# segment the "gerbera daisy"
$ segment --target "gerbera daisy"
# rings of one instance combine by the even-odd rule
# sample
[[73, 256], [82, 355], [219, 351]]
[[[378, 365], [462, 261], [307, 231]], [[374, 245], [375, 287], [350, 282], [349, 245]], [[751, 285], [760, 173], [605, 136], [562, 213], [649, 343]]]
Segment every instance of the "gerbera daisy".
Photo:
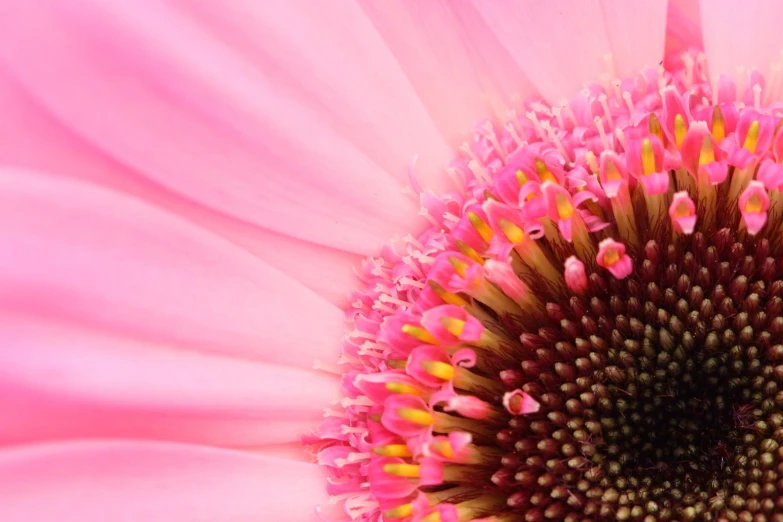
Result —
[[[557, 3], [250, 3], [227, 6], [209, 2], [51, 2], [36, 4], [2, 2], [5, 25], [0, 37], [0, 87], [7, 113], [0, 128], [2, 235], [3, 368], [0, 379], [0, 508], [8, 520], [299, 520], [439, 522], [566, 520], [782, 520], [783, 297], [781, 223], [783, 79], [775, 23], [783, 12], [777, 4]], [[744, 34], [753, 46], [737, 46], [729, 35]]]

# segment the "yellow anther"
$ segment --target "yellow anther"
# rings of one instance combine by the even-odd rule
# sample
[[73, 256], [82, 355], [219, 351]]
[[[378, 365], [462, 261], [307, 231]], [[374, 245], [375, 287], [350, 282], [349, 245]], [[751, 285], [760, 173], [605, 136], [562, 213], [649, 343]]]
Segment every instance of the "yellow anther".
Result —
[[677, 147], [680, 148], [687, 132], [687, 126], [685, 120], [681, 114], [676, 114], [674, 122], [674, 126], [675, 142]]
[[432, 280], [429, 280], [428, 283], [432, 289], [445, 303], [460, 306], [464, 306], [468, 304], [468, 301], [456, 294], [448, 292], [441, 287], [438, 283]]
[[748, 200], [745, 206], [745, 212], [753, 213], [757, 213], [761, 212], [763, 207], [762, 198], [757, 194], [753, 194]]
[[478, 263], [484, 265], [485, 261], [478, 252], [465, 242], [461, 240], [457, 240], [456, 242], [457, 249], [463, 254], [467, 256]]
[[388, 474], [394, 475], [407, 478], [418, 478], [420, 475], [420, 465], [400, 463], [390, 463], [383, 466], [383, 471]]
[[442, 522], [442, 518], [440, 517], [440, 513], [439, 511], [435, 511], [430, 514], [420, 519], [420, 522]]
[[407, 504], [403, 504], [396, 507], [388, 510], [383, 513], [384, 519], [400, 519], [404, 518], [409, 517], [413, 514], [413, 505], [409, 503]]
[[680, 218], [687, 217], [691, 215], [691, 210], [688, 204], [684, 201], [680, 201], [676, 206], [674, 210], [674, 218]]
[[650, 139], [645, 138], [642, 143], [642, 147], [641, 151], [643, 171], [644, 175], [650, 175], [656, 171], [655, 159], [652, 146]]
[[438, 344], [438, 343], [434, 336], [425, 329], [421, 327], [409, 324], [404, 324], [401, 329], [403, 333], [405, 333], [423, 342], [431, 344]]
[[743, 144], [743, 148], [747, 150], [752, 153], [754, 153], [758, 142], [760, 126], [758, 121], [753, 121], [750, 126]]
[[455, 372], [453, 366], [450, 364], [439, 361], [422, 361], [421, 366], [426, 372], [435, 377], [447, 381], [453, 380]]
[[550, 181], [557, 184], [557, 180], [555, 177], [547, 167], [543, 160], [539, 159], [535, 159], [535, 166], [537, 173], [541, 179], [542, 183], [546, 181]]
[[574, 215], [574, 209], [571, 203], [566, 195], [561, 192], [557, 192], [555, 195], [555, 201], [558, 214], [562, 220], [569, 219]]
[[460, 277], [465, 278], [467, 273], [467, 269], [470, 268], [468, 264], [456, 257], [452, 256], [449, 258], [449, 262]]
[[521, 169], [516, 171], [516, 177], [518, 182], [520, 186], [523, 186], [530, 181], [530, 180], [526, 174], [525, 174]]
[[614, 162], [608, 159], [606, 162], [606, 169], [605, 167], [607, 181], [614, 181], [621, 180], [622, 176], [619, 171]]
[[713, 108], [712, 119], [711, 131], [716, 141], [719, 142], [725, 138], [725, 123], [722, 111], [719, 106]]
[[445, 440], [441, 440], [434, 442], [430, 445], [431, 449], [440, 455], [448, 459], [452, 459], [454, 456], [454, 452], [452, 447], [449, 441]]
[[660, 122], [655, 113], [651, 113], [650, 117], [648, 121], [648, 127], [650, 134], [657, 136], [659, 140], [663, 141], [663, 131]]
[[466, 322], [462, 320], [456, 318], [450, 317], [442, 317], [440, 320], [441, 324], [453, 335], [459, 338], [463, 333]]
[[525, 237], [524, 231], [518, 226], [511, 222], [501, 218], [498, 223], [502, 231], [509, 241], [514, 244], [518, 244], [523, 242]]
[[372, 451], [377, 455], [385, 457], [411, 457], [412, 453], [406, 444], [389, 444], [376, 447]]
[[715, 161], [714, 147], [713, 146], [712, 140], [709, 135], [705, 135], [703, 139], [700, 151], [699, 160], [699, 166], [705, 165], [711, 163]]
[[585, 161], [589, 168], [593, 173], [597, 173], [599, 171], [599, 167], [596, 158], [595, 154], [591, 151], [587, 151], [585, 155]]
[[479, 234], [484, 241], [488, 242], [492, 239], [493, 235], [493, 230], [475, 213], [470, 211], [467, 213], [469, 221]]
[[408, 384], [396, 382], [389, 382], [385, 384], [385, 388], [389, 391], [393, 393], [413, 395], [421, 395], [422, 391], [415, 387]]
[[617, 262], [619, 261], [620, 257], [618, 251], [614, 248], [608, 248], [604, 255], [604, 263], [609, 266], [613, 266]]
[[412, 408], [400, 408], [395, 411], [399, 417], [410, 422], [424, 426], [430, 426], [433, 422], [433, 417], [429, 412]]

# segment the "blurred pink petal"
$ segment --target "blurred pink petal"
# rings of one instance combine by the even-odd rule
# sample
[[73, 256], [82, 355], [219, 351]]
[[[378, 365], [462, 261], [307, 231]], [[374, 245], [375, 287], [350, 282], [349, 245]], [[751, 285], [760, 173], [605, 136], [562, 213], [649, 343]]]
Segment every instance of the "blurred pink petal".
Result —
[[[747, 82], [747, 74], [754, 68], [770, 79], [770, 66], [774, 63], [780, 65], [780, 21], [783, 17], [783, 3], [773, 0], [760, 0], [750, 3], [739, 0], [723, 0], [719, 1], [701, 0], [700, 5], [701, 22], [704, 44], [711, 74], [725, 74], [737, 82], [740, 87], [738, 93], [741, 97]], [[748, 45], [737, 45], [728, 35], [747, 35]]]
[[443, 134], [449, 138], [452, 145], [459, 145], [478, 122], [490, 117], [506, 119], [510, 100], [514, 95], [524, 99], [535, 93], [534, 89], [510, 55], [469, 2], [423, 2], [416, 0], [381, 2], [362, 0], [361, 5], [400, 64], [424, 104]]
[[253, 455], [234, 451], [167, 443], [85, 441], [13, 448], [0, 453], [0, 511], [4, 522], [136, 522], [240, 522], [258, 520], [297, 522], [314, 522], [318, 520], [313, 506], [326, 501], [322, 474], [316, 465]]
[[[620, 0], [601, 3], [572, 0], [567, 2], [543, 2], [528, 0], [511, 4], [506, 2], [475, 2], [475, 6], [512, 55], [515, 61], [544, 98], [555, 103], [567, 96], [573, 96], [585, 83], [600, 80], [602, 76], [635, 73], [645, 66], [656, 66], [662, 53], [667, 4], [661, 1], [626, 4]], [[633, 10], [633, 17], [625, 19], [613, 13], [614, 8], [622, 11]], [[612, 53], [615, 71], [610, 70], [605, 57]], [[621, 34], [633, 35], [631, 41], [621, 38]], [[617, 32], [617, 38], [608, 36], [610, 31]]]
[[341, 310], [244, 250], [176, 216], [129, 197], [84, 182], [31, 172], [0, 170], [0, 204], [4, 217], [0, 222], [0, 234], [5, 240], [0, 256], [0, 307], [45, 317], [60, 318], [112, 331], [136, 339], [146, 339], [200, 351], [310, 368], [314, 359], [333, 360], [338, 352], [338, 341], [343, 331]]
[[[443, 165], [448, 149], [402, 74], [359, 9], [323, 7], [331, 17], [342, 16], [339, 26], [314, 8], [298, 9], [290, 4], [253, 4], [277, 11], [245, 18], [257, 22], [254, 34], [272, 37], [262, 48], [275, 48], [275, 58], [254, 61], [222, 42], [219, 36], [181, 11], [158, 2], [76, 4], [63, 0], [44, 4], [4, 3], [2, 14], [16, 22], [0, 35], [0, 62], [20, 81], [28, 93], [70, 130], [127, 167], [180, 194], [231, 216], [290, 236], [361, 254], [373, 253], [381, 239], [410, 228], [416, 210], [412, 200], [402, 193], [404, 168], [418, 151], [424, 153], [419, 164]], [[307, 78], [264, 73], [281, 66], [280, 60]], [[364, 111], [372, 111], [378, 130], [370, 133]], [[382, 150], [397, 159], [395, 168], [372, 151]], [[374, 150], [353, 145], [372, 138]], [[285, 41], [295, 35], [315, 41]], [[301, 30], [280, 32], [282, 28], [300, 25]], [[326, 99], [313, 99], [313, 92], [327, 95]], [[346, 67], [332, 66], [339, 59]], [[422, 173], [439, 171], [422, 167]], [[359, 32], [352, 36], [344, 27]], [[301, 93], [302, 84], [312, 89]]]
[[338, 381], [331, 376], [313, 371], [180, 349], [151, 339], [135, 340], [129, 335], [104, 331], [91, 325], [31, 317], [6, 311], [0, 324], [0, 335], [6, 348], [0, 354], [0, 416], [5, 419], [0, 444], [51, 438], [107, 437], [175, 440], [225, 446], [256, 446], [297, 440], [321, 421], [323, 407], [329, 399], [338, 397]]
[[[3, 164], [32, 168], [70, 177], [77, 177], [132, 194], [187, 218], [241, 246], [334, 303], [343, 304], [348, 290], [356, 283], [352, 267], [357, 265], [360, 257], [350, 253], [293, 238], [231, 217], [174, 194], [110, 157], [63, 126], [37, 104], [1, 71], [0, 73], [0, 104], [3, 108], [3, 117], [0, 121], [0, 160]], [[311, 269], [317, 263], [319, 270]]]
[[664, 66], [670, 69], [681, 63], [681, 54], [689, 49], [703, 49], [701, 26], [701, 16], [699, 10], [699, 0], [669, 0], [668, 5], [666, 31], [666, 48]]

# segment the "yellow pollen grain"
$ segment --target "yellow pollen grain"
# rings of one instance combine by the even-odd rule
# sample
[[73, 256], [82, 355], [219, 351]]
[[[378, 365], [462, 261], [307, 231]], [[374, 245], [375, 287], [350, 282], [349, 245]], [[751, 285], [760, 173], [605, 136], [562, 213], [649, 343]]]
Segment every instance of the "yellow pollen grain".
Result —
[[428, 283], [430, 287], [443, 301], [449, 304], [460, 306], [465, 306], [470, 303], [468, 301], [456, 294], [448, 292], [441, 287], [436, 281], [430, 280]]
[[675, 141], [677, 148], [680, 148], [687, 132], [687, 126], [685, 120], [681, 114], [676, 114], [674, 122], [674, 127]]
[[424, 426], [430, 426], [433, 422], [433, 417], [429, 412], [413, 408], [400, 408], [395, 411], [399, 417], [410, 422]]
[[476, 250], [462, 240], [457, 240], [455, 243], [459, 251], [463, 254], [467, 256], [478, 263], [483, 265], [485, 262], [484, 258], [481, 257]]
[[594, 174], [599, 171], [599, 167], [595, 155], [592, 151], [588, 151], [585, 156], [585, 161], [590, 169]]
[[385, 384], [385, 388], [389, 391], [393, 393], [412, 395], [421, 395], [421, 391], [415, 387], [408, 384], [396, 382], [389, 382]]
[[651, 142], [648, 138], [645, 138], [642, 143], [642, 147], [641, 151], [643, 171], [644, 175], [650, 175], [656, 171], [655, 160]]
[[760, 126], [758, 121], [753, 121], [750, 126], [743, 144], [743, 148], [747, 150], [752, 153], [755, 153], [756, 148], [759, 136]]
[[412, 453], [408, 447], [404, 444], [391, 444], [387, 445], [379, 446], [373, 449], [373, 452], [377, 455], [385, 457], [411, 457]]
[[501, 218], [498, 223], [502, 231], [506, 237], [511, 243], [515, 244], [519, 244], [523, 242], [525, 237], [524, 231], [518, 226], [511, 222]]
[[431, 447], [435, 452], [444, 457], [451, 460], [454, 456], [454, 452], [450, 442], [443, 440], [431, 443]]
[[449, 261], [452, 266], [459, 276], [464, 279], [467, 273], [468, 264], [456, 257], [451, 256], [453, 257], [449, 257]]
[[493, 231], [476, 213], [468, 211], [468, 217], [469, 221], [479, 234], [485, 242], [489, 243], [493, 236]]
[[650, 134], [657, 136], [663, 142], [663, 131], [660, 122], [655, 113], [651, 113], [650, 117], [648, 121], [648, 127]]
[[391, 463], [383, 465], [383, 471], [388, 474], [406, 478], [418, 478], [420, 475], [420, 465], [399, 463]]
[[675, 218], [680, 218], [687, 217], [691, 215], [690, 207], [686, 202], [682, 201], [677, 204], [675, 208], [674, 215]]
[[606, 174], [607, 180], [612, 181], [622, 180], [622, 177], [614, 162], [609, 159], [606, 163]]
[[745, 212], [752, 213], [757, 213], [761, 212], [763, 207], [762, 198], [757, 194], [753, 194], [748, 200], [745, 206]]
[[573, 216], [574, 212], [573, 206], [567, 197], [562, 193], [558, 192], [555, 196], [556, 207], [560, 218], [564, 220], [569, 219]]
[[520, 186], [523, 186], [530, 181], [527, 175], [526, 175], [521, 169], [516, 171], [516, 177], [518, 182]]
[[715, 161], [714, 146], [713, 148], [712, 140], [709, 135], [705, 135], [702, 141], [699, 158], [699, 166], [705, 165], [711, 163]]
[[537, 173], [541, 179], [541, 182], [550, 181], [557, 184], [557, 180], [541, 159], [535, 159], [535, 166]]
[[401, 329], [403, 333], [405, 333], [423, 342], [431, 344], [438, 344], [438, 343], [434, 336], [425, 329], [421, 327], [409, 324], [404, 324]]
[[722, 111], [719, 106], [713, 108], [711, 131], [716, 141], [719, 142], [725, 138], [725, 123]]
[[613, 248], [609, 248], [604, 255], [603, 259], [605, 264], [609, 266], [613, 266], [617, 262], [618, 262], [620, 258], [619, 254], [617, 250]]
[[462, 320], [456, 318], [450, 317], [443, 317], [440, 321], [447, 331], [456, 337], [460, 337], [463, 333], [466, 322]]
[[427, 360], [421, 362], [421, 366], [426, 372], [435, 377], [446, 381], [453, 380], [455, 372], [453, 366], [450, 364], [439, 361], [431, 361]]
[[388, 510], [383, 513], [384, 519], [400, 519], [404, 518], [409, 517], [413, 514], [413, 505], [409, 503], [407, 504], [403, 504], [396, 507]]

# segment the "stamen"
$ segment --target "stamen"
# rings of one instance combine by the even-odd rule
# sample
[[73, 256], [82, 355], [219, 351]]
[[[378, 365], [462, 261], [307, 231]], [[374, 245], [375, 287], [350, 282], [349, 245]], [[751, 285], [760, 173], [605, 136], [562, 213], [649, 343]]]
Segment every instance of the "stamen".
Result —
[[391, 463], [383, 465], [383, 471], [388, 474], [406, 478], [420, 478], [420, 466], [412, 464]]
[[431, 426], [433, 422], [433, 416], [428, 412], [421, 410], [410, 408], [399, 408], [396, 413], [401, 418], [410, 422], [424, 426]]
[[373, 452], [377, 455], [385, 457], [399, 457], [404, 458], [412, 456], [412, 453], [406, 444], [388, 444], [388, 445], [380, 446], [373, 448]]

